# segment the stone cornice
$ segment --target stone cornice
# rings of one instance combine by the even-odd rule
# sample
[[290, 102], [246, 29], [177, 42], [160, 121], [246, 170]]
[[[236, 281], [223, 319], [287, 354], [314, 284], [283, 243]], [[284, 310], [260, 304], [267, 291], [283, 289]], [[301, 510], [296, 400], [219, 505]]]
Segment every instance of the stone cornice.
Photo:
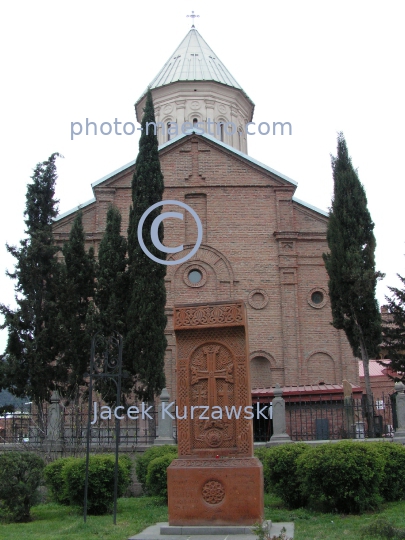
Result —
[[277, 241], [286, 240], [316, 240], [314, 241], [322, 240], [326, 240], [327, 236], [327, 232], [309, 232], [301, 231], [303, 232], [295, 231], [275, 231], [273, 234]]

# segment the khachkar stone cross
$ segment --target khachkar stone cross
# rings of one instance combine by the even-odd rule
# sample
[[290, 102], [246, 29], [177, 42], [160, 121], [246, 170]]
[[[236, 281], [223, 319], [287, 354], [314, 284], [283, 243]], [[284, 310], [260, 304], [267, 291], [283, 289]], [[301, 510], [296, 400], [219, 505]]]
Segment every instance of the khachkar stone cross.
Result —
[[[169, 525], [177, 526], [188, 525], [251, 525], [263, 520], [263, 477], [261, 462], [253, 456], [253, 434], [251, 417], [245, 415], [243, 411], [252, 406], [250, 384], [247, 321], [245, 304], [239, 300], [204, 304], [174, 306], [174, 328], [176, 337], [177, 395], [176, 403], [178, 408], [177, 431], [179, 458], [173, 461], [168, 469], [168, 491]], [[197, 413], [191, 414], [192, 409], [202, 410], [206, 419], [201, 419]], [[232, 411], [242, 411], [238, 418], [232, 415]], [[216, 416], [210, 413], [216, 408]]]

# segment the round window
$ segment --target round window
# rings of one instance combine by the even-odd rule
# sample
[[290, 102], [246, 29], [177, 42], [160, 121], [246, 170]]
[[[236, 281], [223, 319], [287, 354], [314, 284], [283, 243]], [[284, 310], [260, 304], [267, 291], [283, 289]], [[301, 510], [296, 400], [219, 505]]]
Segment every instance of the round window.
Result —
[[312, 302], [315, 304], [320, 304], [323, 302], [324, 298], [324, 296], [322, 292], [320, 291], [316, 291], [312, 293], [311, 298]]
[[200, 271], [196, 269], [192, 269], [188, 274], [188, 278], [191, 283], [195, 284], [199, 283], [202, 279], [203, 276], [201, 271]]

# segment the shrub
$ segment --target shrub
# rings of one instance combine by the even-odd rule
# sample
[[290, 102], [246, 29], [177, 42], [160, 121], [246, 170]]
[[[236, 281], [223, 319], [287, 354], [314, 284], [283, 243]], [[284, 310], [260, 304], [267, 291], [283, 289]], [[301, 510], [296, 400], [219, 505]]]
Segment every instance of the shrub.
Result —
[[392, 539], [394, 540], [405, 539], [405, 529], [401, 529], [393, 527], [385, 517], [378, 517], [368, 525], [364, 526], [361, 531], [361, 538], [367, 539], [374, 538]]
[[173, 453], [168, 453], [160, 457], [153, 459], [148, 465], [146, 481], [147, 490], [148, 494], [161, 496], [167, 498], [167, 469], [170, 464], [176, 457]]
[[65, 465], [75, 460], [77, 458], [67, 457], [65, 458], [60, 458], [49, 464], [45, 467], [44, 472], [45, 481], [53, 500], [58, 503], [64, 505], [70, 505], [69, 495], [66, 491], [66, 487], [62, 475], [62, 471]]
[[264, 486], [264, 490], [267, 494], [270, 490], [270, 488], [269, 481], [270, 479], [267, 460], [265, 459], [268, 453], [269, 449], [265, 447], [259, 447], [254, 450], [254, 454], [256, 458], [257, 458], [261, 461], [263, 468]]
[[371, 444], [344, 441], [336, 444], [327, 444], [314, 448], [309, 452], [300, 456], [297, 461], [297, 466], [302, 484], [302, 490], [303, 496], [308, 498], [309, 505], [327, 512], [336, 511], [345, 513], [360, 512], [378, 507], [382, 499], [379, 493], [379, 487], [383, 476], [384, 466], [384, 460], [382, 456]]
[[[124, 454], [119, 456], [119, 464], [127, 470], [127, 473], [130, 477], [132, 470], [132, 462], [129, 456]], [[115, 456], [113, 458], [115, 461]]]
[[147, 487], [146, 482], [148, 466], [151, 461], [156, 458], [169, 454], [177, 457], [177, 446], [171, 445], [163, 445], [161, 446], [154, 446], [145, 451], [142, 455], [137, 458], [136, 465], [136, 472], [137, 478], [141, 485], [144, 492], [147, 492]]
[[30, 509], [36, 501], [36, 491], [41, 482], [44, 465], [43, 460], [38, 456], [32, 453], [22, 452], [5, 452], [0, 455], [0, 520], [8, 522], [25, 522], [30, 520]]
[[371, 443], [375, 449], [383, 458], [385, 463], [383, 475], [380, 487], [380, 495], [387, 501], [397, 501], [405, 498], [405, 484], [404, 480], [405, 472], [405, 449], [402, 445], [391, 443]]
[[293, 444], [286, 444], [274, 447], [267, 448], [263, 458], [263, 469], [265, 486], [279, 496], [289, 508], [298, 508], [304, 505], [305, 501], [302, 497], [297, 469], [297, 460], [303, 454], [307, 454], [313, 450], [305, 443], [295, 443]]
[[[114, 497], [114, 480], [115, 458], [111, 455], [97, 455], [89, 457], [88, 493], [87, 506], [88, 514], [99, 515], [109, 512], [112, 506]], [[69, 497], [71, 504], [83, 506], [84, 502], [85, 474], [85, 468], [86, 462], [85, 458], [77, 458], [64, 465], [62, 469], [62, 477], [65, 484], [65, 490]], [[130, 481], [130, 466], [128, 462], [129, 458], [125, 456], [121, 456], [119, 460], [118, 477], [118, 488], [117, 493], [118, 497], [122, 496]]]

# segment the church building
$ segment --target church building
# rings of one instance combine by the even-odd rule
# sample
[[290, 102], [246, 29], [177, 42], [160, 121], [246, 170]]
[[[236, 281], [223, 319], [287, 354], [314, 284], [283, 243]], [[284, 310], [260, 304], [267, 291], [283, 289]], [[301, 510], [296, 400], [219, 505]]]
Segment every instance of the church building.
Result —
[[[304, 392], [325, 385], [341, 389], [343, 380], [359, 386], [358, 361], [354, 358], [345, 334], [331, 326], [332, 317], [327, 285], [328, 279], [322, 256], [328, 249], [326, 237], [328, 214], [296, 197], [297, 182], [248, 155], [246, 125], [253, 120], [254, 103], [193, 26], [181, 43], [150, 84], [158, 126], [159, 152], [165, 187], [164, 200], [180, 201], [194, 209], [202, 222], [203, 236], [199, 250], [186, 262], [167, 266], [167, 346], [165, 366], [167, 386], [171, 399], [176, 399], [176, 346], [173, 328], [173, 304], [243, 300], [247, 307], [252, 389], [271, 389], [277, 382], [282, 387], [296, 387]], [[134, 161], [92, 184], [94, 198], [56, 218], [54, 226], [55, 241], [61, 246], [66, 241], [77, 211], [82, 210], [87, 247], [93, 246], [96, 254], [105, 229], [107, 210], [111, 203], [122, 213], [122, 232], [126, 235], [131, 201], [131, 182], [134, 170]], [[165, 246], [185, 246], [182, 252], [169, 255], [168, 259], [181, 259], [194, 248], [197, 236], [197, 226], [190, 213], [175, 205], [165, 205], [162, 211], [183, 212], [184, 220], [168, 219], [164, 221]], [[140, 123], [147, 90], [135, 104], [137, 118]], [[192, 128], [182, 131], [181, 126], [187, 122]], [[177, 137], [173, 132], [174, 123], [179, 127]], [[214, 122], [208, 130], [208, 121]]]

